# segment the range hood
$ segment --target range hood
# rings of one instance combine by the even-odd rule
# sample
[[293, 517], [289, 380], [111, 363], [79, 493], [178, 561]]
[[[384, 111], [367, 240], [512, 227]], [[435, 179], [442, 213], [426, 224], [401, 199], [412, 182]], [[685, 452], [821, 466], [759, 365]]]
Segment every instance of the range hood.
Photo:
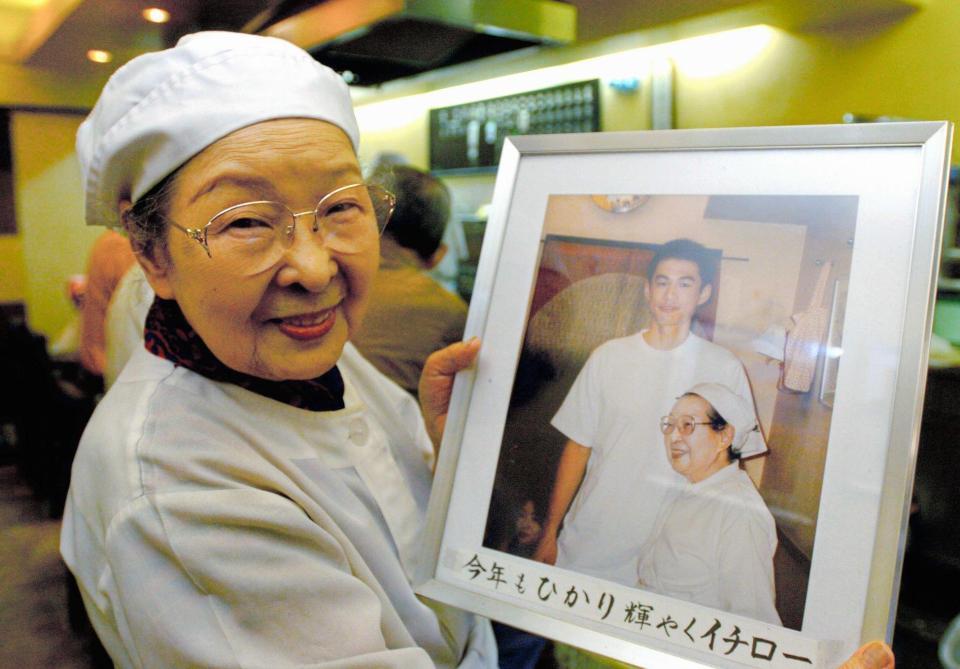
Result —
[[576, 31], [576, 7], [554, 0], [322, 0], [309, 3], [299, 0], [277, 4], [247, 30], [283, 38], [304, 48], [319, 61], [342, 73], [349, 84], [367, 86], [534, 45], [567, 43], [574, 40]]

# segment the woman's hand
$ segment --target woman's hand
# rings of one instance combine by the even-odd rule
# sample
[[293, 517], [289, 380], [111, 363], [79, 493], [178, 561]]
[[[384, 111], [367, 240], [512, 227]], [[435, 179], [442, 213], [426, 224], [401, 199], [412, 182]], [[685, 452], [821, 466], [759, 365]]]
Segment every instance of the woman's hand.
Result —
[[893, 653], [889, 646], [880, 641], [873, 641], [863, 646], [848, 660], [838, 669], [894, 669], [895, 665], [895, 661]]
[[467, 341], [453, 344], [430, 355], [425, 362], [418, 389], [421, 409], [428, 432], [436, 452], [439, 448], [446, 420], [455, 375], [460, 371], [467, 368], [474, 362], [480, 347], [480, 340], [475, 337]]

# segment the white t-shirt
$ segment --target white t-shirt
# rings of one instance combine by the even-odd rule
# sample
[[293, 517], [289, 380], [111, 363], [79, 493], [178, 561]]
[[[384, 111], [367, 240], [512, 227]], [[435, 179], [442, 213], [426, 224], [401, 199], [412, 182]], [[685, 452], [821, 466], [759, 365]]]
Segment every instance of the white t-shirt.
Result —
[[592, 450], [582, 484], [569, 509], [558, 540], [557, 566], [634, 586], [636, 579], [636, 559], [651, 533], [666, 492], [683, 479], [669, 465], [658, 420], [669, 412], [677, 397], [699, 382], [722, 383], [753, 402], [743, 365], [731, 352], [691, 333], [681, 345], [670, 350], [658, 350], [645, 343], [642, 333], [611, 340], [594, 349], [551, 423], [567, 437]]
[[775, 607], [773, 558], [777, 543], [774, 520], [748, 475], [734, 463], [697, 484], [685, 483], [678, 495], [662, 509], [653, 538], [640, 557], [638, 570], [639, 586], [655, 592], [778, 625], [781, 621]]
[[79, 584], [90, 619], [116, 664], [122, 667], [244, 666], [249, 667], [496, 667], [497, 655], [490, 624], [464, 612], [419, 600], [410, 585], [410, 573], [418, 558], [433, 455], [416, 403], [348, 346], [338, 364], [346, 385], [344, 410], [315, 413], [280, 403], [231, 384], [218, 383], [138, 349], [95, 412], [78, 448], [62, 527], [61, 552]]

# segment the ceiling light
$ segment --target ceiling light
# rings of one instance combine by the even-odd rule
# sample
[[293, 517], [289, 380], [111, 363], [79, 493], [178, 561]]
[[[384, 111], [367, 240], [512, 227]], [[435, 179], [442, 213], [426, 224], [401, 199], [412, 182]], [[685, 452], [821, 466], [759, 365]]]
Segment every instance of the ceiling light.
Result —
[[94, 49], [92, 49], [87, 51], [86, 55], [89, 60], [96, 63], [109, 63], [113, 58], [113, 54], [109, 51]]
[[151, 7], [143, 10], [142, 15], [144, 19], [150, 22], [160, 24], [168, 22], [170, 19], [170, 13], [166, 10], [155, 7]]
[[756, 60], [770, 45], [775, 36], [775, 29], [765, 25], [754, 26], [692, 38], [665, 45], [665, 49], [676, 65], [679, 72], [688, 77], [695, 78], [708, 78], [730, 74]]

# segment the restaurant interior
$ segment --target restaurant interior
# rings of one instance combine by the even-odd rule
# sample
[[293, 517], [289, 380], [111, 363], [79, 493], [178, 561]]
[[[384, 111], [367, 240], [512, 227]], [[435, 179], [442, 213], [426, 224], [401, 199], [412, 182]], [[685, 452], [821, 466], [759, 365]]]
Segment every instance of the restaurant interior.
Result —
[[[0, 529], [0, 667], [108, 667], [90, 631], [57, 549], [60, 520], [76, 443], [103, 390], [100, 380], [84, 370], [77, 357], [77, 286], [82, 285], [91, 247], [103, 229], [85, 225], [82, 186], [74, 145], [76, 132], [112, 72], [137, 55], [171, 46], [183, 35], [200, 30], [226, 30], [271, 35], [292, 41], [341, 74], [349, 84], [362, 139], [358, 155], [363, 166], [402, 162], [437, 175], [451, 191], [452, 214], [445, 238], [449, 251], [432, 273], [435, 279], [470, 302], [502, 146], [514, 135], [924, 121], [960, 121], [960, 1], [940, 0], [386, 0], [0, 0], [0, 312], [9, 331], [0, 342]], [[901, 668], [960, 668], [960, 633], [951, 622], [960, 617], [960, 474], [955, 424], [960, 416], [960, 240], [957, 236], [960, 169], [950, 173], [928, 369], [892, 641]], [[773, 466], [765, 483], [815, 516], [817, 483], [778, 482]], [[537, 667], [621, 666], [593, 656], [591, 666], [559, 644], [542, 657]], [[813, 535], [793, 544], [796, 560], [810, 565]]]

